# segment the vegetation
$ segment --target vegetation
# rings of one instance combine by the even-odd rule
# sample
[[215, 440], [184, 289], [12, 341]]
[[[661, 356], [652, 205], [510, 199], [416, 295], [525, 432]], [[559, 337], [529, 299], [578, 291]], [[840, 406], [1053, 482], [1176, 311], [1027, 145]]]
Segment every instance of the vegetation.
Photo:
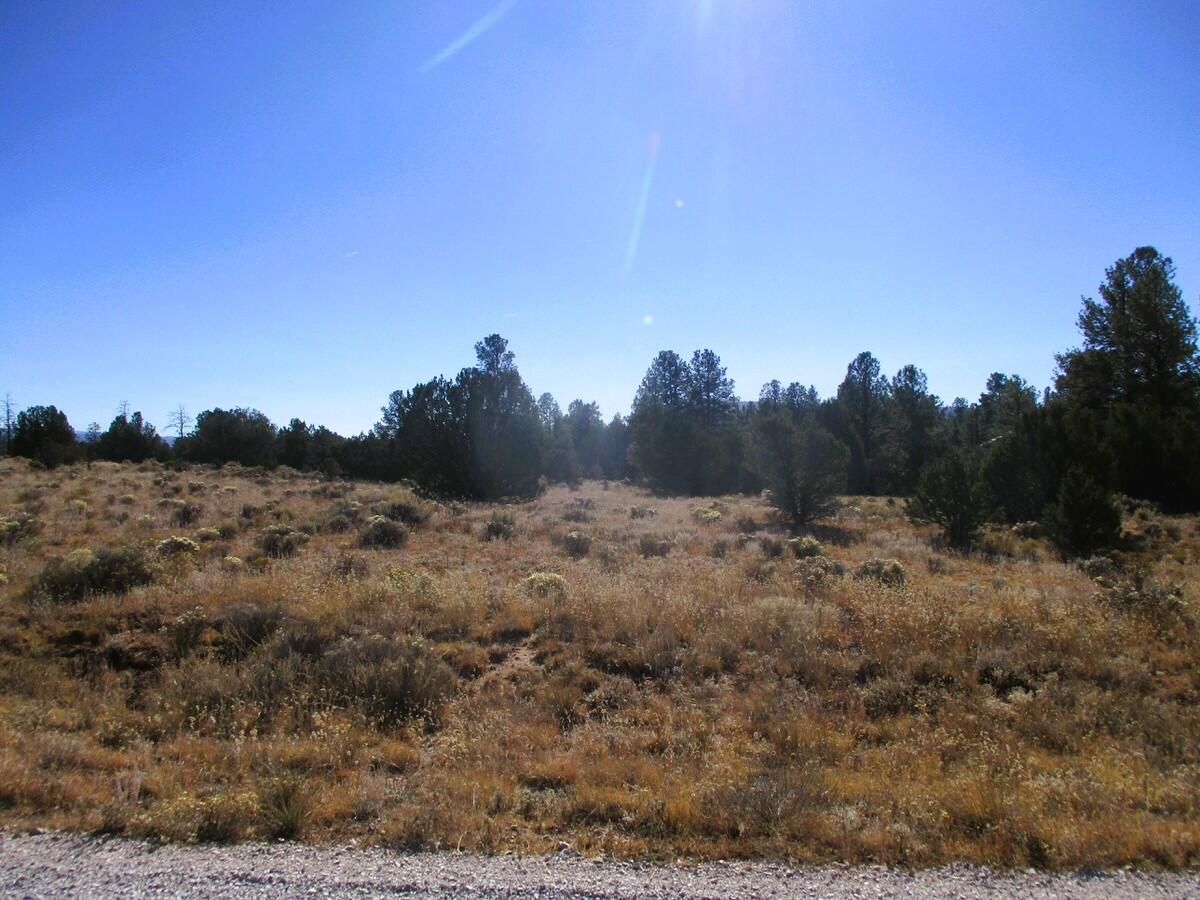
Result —
[[[226, 840], [270, 836], [483, 850], [551, 851], [563, 841], [582, 851], [663, 858], [755, 856], [928, 865], [957, 859], [1016, 866], [1195, 865], [1200, 862], [1200, 685], [1197, 616], [1200, 533], [1196, 519], [1126, 500], [1118, 551], [1078, 567], [1029, 529], [985, 525], [978, 542], [990, 552], [945, 555], [936, 526], [916, 526], [887, 498], [844, 497], [811, 536], [793, 538], [759, 497], [662, 498], [634, 486], [586, 481], [518, 503], [431, 504], [402, 487], [255, 468], [80, 462], [48, 471], [11, 458], [0, 462], [0, 513], [21, 532], [0, 551], [0, 823], [7, 827], [67, 827], [172, 840]], [[188, 531], [173, 523], [174, 488], [203, 483], [205, 503]], [[359, 530], [383, 522], [408, 529], [402, 545], [359, 551]], [[422, 516], [406, 525], [374, 511], [420, 508]], [[356, 524], [342, 532], [320, 526], [340, 516]]]
[[953, 451], [926, 466], [922, 473], [915, 493], [908, 503], [907, 512], [914, 522], [935, 524], [941, 527], [943, 536], [950, 546], [961, 550], [971, 548], [988, 517], [983, 483], [979, 477], [977, 465], [970, 455], [962, 451]]

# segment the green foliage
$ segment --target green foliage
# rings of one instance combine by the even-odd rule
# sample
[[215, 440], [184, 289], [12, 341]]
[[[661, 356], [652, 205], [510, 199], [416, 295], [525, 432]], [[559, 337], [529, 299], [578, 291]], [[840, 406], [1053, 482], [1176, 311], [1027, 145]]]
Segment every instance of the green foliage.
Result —
[[587, 555], [590, 549], [592, 541], [589, 535], [577, 531], [567, 532], [563, 539], [563, 545], [567, 555], [574, 559], [581, 559]]
[[850, 450], [849, 473], [849, 489], [851, 493], [873, 493], [877, 488], [880, 467], [878, 459], [890, 389], [889, 381], [881, 375], [879, 362], [870, 352], [862, 352], [848, 365], [846, 375], [837, 392], [838, 403], [844, 415], [846, 431], [836, 432]]
[[668, 555], [673, 545], [672, 541], [667, 538], [660, 537], [656, 535], [643, 535], [639, 540], [639, 552], [643, 558], [664, 557]]
[[561, 600], [566, 596], [566, 581], [562, 576], [554, 573], [536, 572], [525, 578], [523, 582], [526, 592], [535, 597], [544, 599], [549, 598]]
[[454, 692], [456, 679], [452, 671], [424, 642], [414, 639], [391, 639], [373, 634], [356, 638], [346, 638], [324, 653], [318, 665], [318, 681], [332, 699], [349, 707], [358, 709], [382, 726], [397, 726], [414, 717], [436, 717], [441, 705]]
[[0, 545], [7, 546], [13, 546], [19, 542], [35, 535], [41, 531], [42, 523], [34, 516], [27, 513], [18, 513], [11, 515], [0, 516]]
[[440, 377], [407, 391], [392, 392], [374, 436], [384, 443], [385, 458], [377, 464], [383, 477], [413, 479], [426, 490], [440, 495], [492, 499], [510, 496], [531, 496], [537, 492], [542, 471], [543, 427], [538, 405], [520, 376], [504, 338], [492, 334], [476, 345], [477, 366], [462, 370], [453, 382]]
[[897, 587], [902, 586], [906, 580], [906, 572], [902, 564], [895, 559], [873, 558], [865, 561], [855, 568], [853, 574], [854, 580], [865, 581], [874, 581], [888, 586]]
[[488, 541], [500, 539], [507, 540], [513, 536], [515, 529], [515, 522], [511, 514], [494, 511], [485, 526], [483, 533], [484, 540]]
[[173, 524], [184, 526], [192, 524], [198, 519], [202, 512], [202, 508], [199, 504], [177, 501], [178, 505], [174, 509], [171, 517]]
[[845, 576], [845, 566], [824, 556], [801, 557], [793, 567], [793, 578], [812, 590], [824, 588]]
[[194, 433], [176, 443], [177, 452], [186, 460], [219, 465], [234, 461], [244, 466], [273, 465], [277, 430], [266, 416], [257, 410], [240, 408], [228, 410], [217, 408], [202, 412], [197, 416]]
[[291, 526], [283, 524], [266, 527], [259, 537], [259, 546], [263, 553], [269, 557], [279, 559], [293, 556], [309, 537]]
[[[1165, 508], [1181, 511], [1200, 507], [1200, 469], [1194, 449], [1200, 439], [1200, 354], [1197, 349], [1197, 324], [1174, 281], [1174, 263], [1152, 247], [1141, 247], [1108, 269], [1097, 300], [1085, 298], [1078, 322], [1085, 346], [1060, 355], [1056, 388], [1071, 420], [1093, 418], [1098, 436], [1115, 461], [1115, 487], [1124, 493], [1161, 502]], [[1071, 437], [1072, 446], [1087, 447], [1086, 439]]]
[[408, 529], [404, 524], [381, 515], [373, 515], [367, 519], [359, 532], [358, 542], [361, 547], [380, 549], [394, 549], [403, 545], [408, 535]]
[[1056, 498], [1048, 507], [1044, 515], [1044, 526], [1050, 539], [1066, 557], [1085, 558], [1116, 547], [1120, 537], [1121, 513], [1111, 493], [1084, 471], [1077, 468], [1069, 471], [1063, 480]]
[[187, 554], [194, 554], [199, 552], [200, 548], [196, 542], [185, 537], [177, 536], [171, 536], [158, 542], [154, 549], [157, 554], [164, 557], [172, 557]]
[[652, 363], [637, 391], [629, 421], [630, 461], [655, 490], [673, 494], [701, 495], [727, 492], [739, 486], [744, 444], [738, 422], [738, 404], [733, 385], [717, 355], [710, 350], [697, 350], [689, 364], [673, 351], [661, 351]]
[[825, 555], [824, 548], [820, 541], [813, 537], [809, 536], [803, 536], [789, 540], [788, 545], [797, 559], [820, 557]]
[[12, 455], [25, 457], [37, 461], [48, 468], [52, 468], [75, 459], [80, 456], [74, 431], [65, 414], [52, 405], [31, 407], [18, 414], [8, 450]]
[[272, 779], [259, 788], [259, 806], [262, 818], [264, 835], [270, 838], [286, 840], [294, 839], [300, 835], [310, 818], [310, 804], [302, 782], [291, 778]]
[[51, 559], [34, 581], [34, 592], [56, 601], [79, 601], [92, 594], [107, 593], [122, 593], [136, 586], [149, 583], [154, 575], [143, 549], [137, 546], [117, 549], [103, 549], [93, 552], [86, 549], [75, 550], [65, 556]]
[[796, 527], [803, 527], [836, 511], [839, 494], [846, 489], [848, 457], [846, 447], [807, 415], [799, 423], [789, 410], [761, 402], [754, 420], [755, 436], [755, 457], [759, 473], [768, 492], [768, 501]]
[[927, 465], [921, 475], [916, 493], [907, 504], [907, 514], [914, 522], [935, 524], [941, 527], [943, 536], [949, 545], [957, 549], [967, 549], [975, 542], [982, 526], [988, 519], [988, 507], [984, 488], [975, 459], [962, 450], [956, 450]]
[[429, 512], [423, 505], [414, 499], [405, 499], [382, 503], [373, 508], [374, 512], [396, 522], [415, 527], [423, 525], [429, 518]]
[[114, 461], [128, 461], [139, 463], [151, 458], [162, 459], [169, 457], [170, 451], [166, 444], [158, 435], [153, 425], [143, 420], [142, 412], [138, 411], [129, 416], [124, 412], [119, 413], [112, 422], [108, 430], [99, 436], [92, 450], [97, 458]]

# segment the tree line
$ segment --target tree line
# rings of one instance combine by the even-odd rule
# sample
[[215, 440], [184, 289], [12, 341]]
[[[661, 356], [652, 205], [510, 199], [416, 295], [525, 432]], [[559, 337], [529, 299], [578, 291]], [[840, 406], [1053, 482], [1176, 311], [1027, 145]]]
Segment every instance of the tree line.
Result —
[[94, 424], [82, 443], [56, 407], [32, 407], [14, 416], [7, 397], [3, 448], [50, 466], [79, 459], [166, 460], [319, 470], [331, 476], [410, 481], [431, 495], [480, 499], [531, 496], [549, 482], [575, 482], [583, 478], [632, 479], [665, 494], [700, 495], [767, 490], [772, 501], [796, 527], [829, 513], [839, 494], [906, 495], [913, 518], [938, 523], [952, 545], [969, 547], [984, 522], [1043, 522], [1080, 553], [1102, 548], [1112, 537], [1113, 493], [1151, 501], [1172, 512], [1200, 510], [1200, 368], [1196, 324], [1176, 283], [1173, 262], [1151, 247], [1141, 247], [1106, 270], [1096, 298], [1084, 298], [1078, 322], [1083, 344], [1058, 355], [1053, 387], [1040, 392], [1018, 375], [994, 373], [977, 401], [943, 402], [929, 390], [926, 373], [910, 363], [888, 377], [870, 351], [855, 356], [834, 396], [821, 398], [812, 386], [771, 381], [751, 400], [740, 399], [717, 353], [704, 348], [687, 357], [663, 350], [650, 363], [627, 416], [604, 421], [596, 404], [575, 399], [564, 413], [550, 393], [534, 398], [502, 336], [492, 334], [475, 345], [476, 362], [451, 380], [441, 376], [390, 395], [373, 430], [348, 438], [296, 418], [280, 429], [256, 409], [207, 409], [191, 423], [181, 406], [170, 415], [179, 438], [169, 447], [140, 413], [122, 407], [106, 431]]

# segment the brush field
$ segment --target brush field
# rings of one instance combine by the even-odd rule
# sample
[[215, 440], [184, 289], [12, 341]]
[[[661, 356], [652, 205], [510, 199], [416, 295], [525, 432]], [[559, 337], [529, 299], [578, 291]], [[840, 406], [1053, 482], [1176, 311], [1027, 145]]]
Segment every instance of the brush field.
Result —
[[400, 486], [335, 481], [289, 471], [97, 463], [44, 471], [4, 458], [0, 479], [0, 827], [56, 827], [184, 841], [283, 837], [417, 847], [542, 853], [567, 844], [583, 853], [668, 859], [740, 856], [927, 866], [952, 861], [1043, 867], [1200, 864], [1200, 536], [1196, 521], [1127, 502], [1125, 550], [1110, 559], [1067, 565], [1030, 529], [995, 529], [970, 557], [944, 551], [933, 533], [908, 524], [901, 501], [855, 497], [809, 536], [792, 539], [760, 498], [663, 499], [621, 483], [552, 488], [534, 502], [506, 505], [430, 503]]

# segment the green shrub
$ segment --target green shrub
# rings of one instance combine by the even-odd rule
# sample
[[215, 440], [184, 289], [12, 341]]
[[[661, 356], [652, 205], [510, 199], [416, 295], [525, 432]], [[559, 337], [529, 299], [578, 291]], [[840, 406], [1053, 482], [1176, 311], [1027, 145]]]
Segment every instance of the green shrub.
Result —
[[345, 638], [323, 655], [317, 668], [318, 679], [332, 700], [360, 710], [382, 726], [394, 726], [416, 717], [424, 716], [435, 717], [444, 701], [453, 693], [456, 679], [451, 669], [421, 641], [416, 639], [395, 640], [375, 635], [355, 638]]
[[566, 581], [560, 574], [539, 572], [530, 575], [524, 579], [523, 584], [527, 593], [534, 597], [545, 598], [563, 599], [566, 595]]
[[346, 580], [360, 580], [369, 576], [370, 568], [365, 559], [350, 553], [342, 553], [331, 563], [330, 572], [333, 577]]
[[26, 513], [19, 513], [13, 516], [0, 517], [0, 545], [11, 546], [40, 532], [42, 526], [41, 522], [34, 517]]
[[782, 540], [773, 536], [766, 535], [758, 539], [759, 549], [765, 559], [778, 559], [783, 555], [784, 549], [784, 544]]
[[639, 541], [639, 551], [643, 558], [662, 557], [667, 556], [674, 544], [670, 539], [659, 537], [655, 535], [643, 535]]
[[840, 563], [823, 556], [810, 556], [799, 559], [793, 568], [793, 578], [804, 584], [806, 588], [813, 589], [825, 587], [843, 577], [845, 573], [845, 567]]
[[591, 537], [586, 534], [577, 531], [573, 531], [566, 534], [563, 539], [563, 545], [568, 555], [573, 559], [580, 559], [586, 556], [590, 549], [592, 541]]
[[353, 525], [350, 519], [343, 515], [337, 514], [328, 519], [325, 524], [325, 530], [331, 533], [338, 534], [344, 533], [350, 531]]
[[854, 571], [853, 576], [856, 580], [865, 581], [875, 581], [890, 586], [902, 586], [906, 580], [906, 572], [902, 564], [894, 559], [872, 558], [860, 564]]
[[952, 547], [962, 550], [971, 547], [978, 538], [980, 530], [988, 517], [988, 504], [986, 500], [986, 489], [980, 477], [978, 463], [964, 452], [955, 451], [926, 465], [921, 474], [916, 492], [906, 505], [908, 518], [917, 523], [930, 523], [940, 526], [945, 541]]
[[500, 539], [509, 540], [515, 532], [515, 522], [511, 514], [497, 512], [493, 512], [491, 517], [484, 529], [483, 536], [485, 541]]
[[820, 557], [825, 555], [824, 548], [820, 541], [813, 537], [809, 536], [804, 536], [791, 539], [788, 541], [788, 545], [796, 559], [800, 559], [816, 557]]
[[408, 535], [408, 529], [401, 523], [390, 519], [382, 515], [374, 515], [369, 517], [360, 530], [358, 540], [359, 545], [365, 548], [397, 548], [403, 545]]
[[93, 553], [87, 549], [74, 550], [65, 557], [51, 559], [35, 579], [34, 590], [50, 599], [60, 601], [78, 601], [91, 594], [124, 592], [135, 586], [149, 583], [154, 577], [144, 551], [139, 546], [117, 549], [102, 549]]
[[280, 524], [267, 527], [261, 534], [259, 540], [259, 545], [264, 554], [272, 558], [279, 559], [293, 556], [308, 539], [307, 535], [288, 525]]
[[1081, 470], [1072, 468], [1064, 478], [1055, 501], [1049, 505], [1044, 514], [1044, 524], [1047, 535], [1064, 556], [1077, 558], [1093, 556], [1116, 546], [1120, 536], [1121, 513], [1111, 494]]
[[425, 523], [429, 517], [429, 513], [416, 499], [407, 499], [378, 504], [372, 508], [374, 512], [391, 520], [413, 527], [417, 527]]
[[1157, 624], [1165, 625], [1173, 621], [1189, 621], [1188, 609], [1181, 585], [1160, 582], [1150, 578], [1143, 571], [1136, 569], [1116, 574], [1108, 579], [1097, 579], [1101, 589], [1097, 598], [1125, 612], [1141, 614]]
[[194, 523], [201, 516], [202, 509], [200, 505], [193, 503], [183, 503], [175, 507], [172, 517], [173, 524], [184, 526]]
[[221, 538], [220, 532], [217, 528], [209, 527], [199, 529], [196, 533], [195, 539], [200, 542], [205, 543], [214, 541]]
[[256, 648], [267, 641], [280, 627], [284, 619], [284, 610], [279, 602], [252, 602], [232, 605], [224, 610], [217, 621], [227, 654], [236, 659], [243, 658]]
[[158, 555], [165, 557], [172, 557], [184, 554], [193, 554], [199, 552], [200, 548], [196, 542], [185, 537], [177, 536], [171, 536], [157, 543], [155, 550]]

